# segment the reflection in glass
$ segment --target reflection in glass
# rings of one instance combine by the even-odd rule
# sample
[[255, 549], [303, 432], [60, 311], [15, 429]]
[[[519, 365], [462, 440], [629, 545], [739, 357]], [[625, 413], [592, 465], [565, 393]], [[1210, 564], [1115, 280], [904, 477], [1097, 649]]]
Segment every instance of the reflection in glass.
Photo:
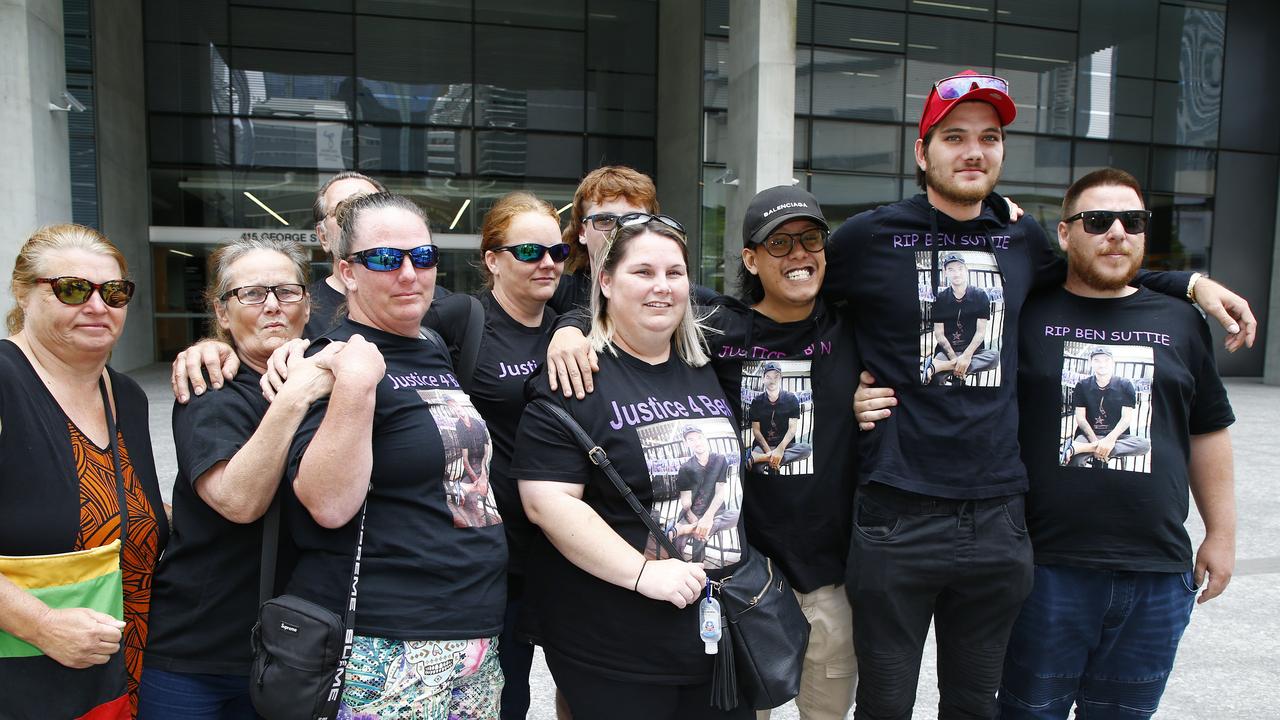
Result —
[[1073, 173], [1073, 178], [1078, 178], [1090, 172], [1107, 167], [1119, 168], [1133, 175], [1144, 188], [1148, 185], [1147, 173], [1149, 149], [1146, 145], [1079, 141], [1075, 145], [1075, 155]]
[[[716, 179], [722, 178], [725, 172], [724, 167], [703, 166], [703, 188], [701, 204], [701, 235], [698, 251], [699, 283], [720, 292], [724, 292], [726, 266], [724, 254], [724, 241], [727, 201], [727, 187]], [[737, 272], [737, 264], [732, 264], [730, 271]]]
[[[712, 108], [728, 108], [728, 40], [724, 39], [707, 38], [704, 43], [703, 94], [703, 102], [705, 107]], [[797, 77], [797, 83], [801, 82], [801, 78]]]
[[584, 45], [582, 33], [520, 28], [488, 27], [476, 36], [476, 126], [481, 127], [546, 129], [551, 130], [582, 131], [584, 118]]
[[531, 134], [518, 132], [479, 131], [476, 137], [476, 172], [481, 175], [527, 176], [557, 178], [580, 178], [582, 173], [583, 153], [582, 137], [578, 136]]
[[1191, 193], [1206, 195], [1212, 194], [1214, 189], [1216, 161], [1216, 152], [1208, 150], [1153, 148], [1152, 175], [1149, 190], [1159, 192]]
[[810, 190], [822, 208], [826, 219], [833, 231], [840, 224], [857, 213], [900, 200], [899, 183], [895, 178], [883, 177], [827, 174], [814, 172], [810, 178]]
[[349, 124], [338, 122], [313, 122], [258, 118], [251, 118], [238, 121], [235, 139], [235, 162], [236, 166], [257, 167], [312, 168], [323, 170], [339, 170], [352, 168], [353, 129]]
[[372, 172], [389, 171], [454, 176], [470, 174], [472, 170], [471, 131], [448, 128], [422, 128], [398, 126], [374, 126], [361, 124], [358, 129], [359, 170]]
[[1153, 138], [1155, 142], [1212, 147], [1217, 145], [1221, 101], [1225, 30], [1225, 13], [1201, 8], [1162, 6], [1159, 75], [1173, 82], [1158, 82], [1156, 86], [1155, 129]]
[[1046, 137], [1018, 134], [1007, 134], [1005, 141], [1005, 154], [1002, 178], [1011, 182], [1025, 182], [1066, 186], [1071, 183], [1071, 144], [1069, 140], [1062, 140]]
[[1155, 270], [1206, 270], [1209, 265], [1213, 219], [1212, 198], [1151, 194], [1148, 198], [1148, 208], [1154, 212], [1146, 237], [1146, 256], [1144, 267]]
[[894, 122], [902, 119], [902, 56], [887, 54], [815, 49], [813, 61], [814, 76], [813, 101], [813, 115], [820, 116], [874, 120]]
[[817, 169], [896, 173], [900, 162], [898, 154], [901, 143], [901, 126], [814, 120], [813, 125], [813, 151], [812, 166]]
[[244, 88], [243, 92], [233, 94], [233, 113], [288, 118], [312, 118], [346, 120], [351, 117], [351, 56], [322, 53], [305, 53], [235, 48], [231, 55], [232, 85]]
[[467, 24], [383, 18], [358, 17], [356, 39], [359, 75], [356, 80], [355, 95], [360, 119], [368, 122], [446, 125], [468, 125], [472, 123], [471, 110], [472, 96], [471, 33]]

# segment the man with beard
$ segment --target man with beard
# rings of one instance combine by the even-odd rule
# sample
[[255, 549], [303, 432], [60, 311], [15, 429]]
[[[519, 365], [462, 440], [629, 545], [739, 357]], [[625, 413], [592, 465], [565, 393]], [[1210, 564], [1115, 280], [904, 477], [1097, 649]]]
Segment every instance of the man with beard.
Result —
[[[1001, 368], [1017, 367], [1019, 318], [1030, 289], [1061, 284], [1066, 269], [1036, 222], [1010, 223], [1007, 202], [993, 193], [1004, 159], [1004, 127], [1014, 120], [1015, 108], [1004, 79], [967, 71], [938, 81], [927, 94], [916, 143], [917, 181], [926, 193], [852, 217], [830, 237], [825, 292], [855, 309], [855, 335], [868, 382], [884, 384], [872, 413], [859, 421], [881, 420], [859, 445], [860, 465], [846, 587], [853, 608], [855, 645], [861, 677], [857, 690], [856, 718], [911, 718], [921, 657], [931, 620], [936, 631], [940, 717], [991, 718], [1007, 641], [1019, 608], [1032, 584], [1032, 551], [1024, 521], [1024, 495], [1029, 481], [1019, 456], [1016, 384], [1010, 371], [993, 387], [923, 385], [920, 381], [919, 336], [925, 307], [918, 300], [917, 253], [984, 250], [998, 261], [1005, 316], [999, 344]], [[1141, 282], [1168, 294], [1198, 300], [1229, 329], [1229, 348], [1252, 343], [1257, 324], [1243, 299], [1193, 274], [1146, 273]]]
[[991, 302], [986, 292], [980, 288], [970, 286], [967, 264], [962, 256], [953, 253], [943, 257], [942, 263], [948, 287], [937, 296], [932, 305], [933, 329], [936, 342], [934, 356], [927, 362], [922, 382], [964, 384], [966, 376], [987, 370], [999, 363], [999, 353], [985, 348], [985, 339], [991, 315]]
[[750, 450], [750, 465], [761, 466], [758, 471], [767, 474], [776, 474], [781, 466], [809, 456], [813, 449], [807, 444], [793, 442], [799, 429], [801, 410], [799, 400], [795, 394], [781, 387], [781, 366], [775, 362], [765, 362], [762, 377], [764, 390], [753, 399], [750, 406], [749, 416], [754, 444]]
[[[1127, 284], [1142, 262], [1148, 218], [1137, 181], [1124, 171], [1107, 168], [1081, 177], [1067, 192], [1057, 233], [1070, 262], [1066, 283], [1029, 299], [1023, 316], [1019, 378], [1022, 453], [1030, 478], [1027, 519], [1035, 554], [1034, 589], [1022, 608], [1009, 642], [999, 697], [1001, 718], [1030, 719], [1067, 718], [1073, 703], [1079, 716], [1145, 718], [1156, 712], [1181, 637], [1189, 621], [1198, 587], [1209, 577], [1201, 603], [1219, 595], [1230, 581], [1235, 561], [1235, 516], [1231, 444], [1227, 428], [1235, 419], [1216, 368], [1207, 323], [1186, 303]], [[1101, 470], [1082, 471], [1058, 459], [1064, 335], [1059, 329], [1082, 327], [1141, 340], [1122, 346], [1152, 358], [1150, 441], [1143, 441], [1152, 458], [1148, 471], [1132, 472], [1100, 464]], [[1124, 378], [1112, 377], [1114, 358], [1106, 348], [1092, 349], [1094, 375], [1084, 381], [1117, 390]], [[1205, 538], [1194, 558], [1186, 529], [1189, 490], [1205, 523]], [[1076, 456], [1105, 458], [1104, 436], [1092, 452], [1081, 448]], [[1125, 438], [1116, 441], [1110, 457], [1120, 453]], [[1090, 411], [1087, 433], [1098, 418]], [[1133, 410], [1127, 406], [1121, 414], [1131, 420]]]
[[1077, 432], [1066, 448], [1064, 460], [1073, 467], [1082, 467], [1089, 463], [1098, 468], [1104, 467], [1109, 459], [1147, 454], [1151, 446], [1148, 439], [1129, 435], [1137, 414], [1137, 392], [1132, 382], [1126, 378], [1115, 376], [1115, 354], [1105, 346], [1090, 348], [1091, 375], [1077, 383], [1073, 392], [1074, 416]]

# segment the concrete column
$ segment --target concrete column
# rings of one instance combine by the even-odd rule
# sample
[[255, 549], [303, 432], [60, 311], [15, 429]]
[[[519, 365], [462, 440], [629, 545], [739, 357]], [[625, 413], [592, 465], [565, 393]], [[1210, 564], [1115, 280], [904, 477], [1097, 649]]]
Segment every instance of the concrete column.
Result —
[[690, 242], [691, 266], [700, 255], [701, 212], [699, 187], [702, 173], [702, 160], [700, 143], [702, 122], [702, 50], [703, 46], [702, 3], [685, 0], [660, 0], [658, 11], [658, 73], [656, 185], [660, 206], [664, 212], [679, 220], [685, 226]]
[[[9, 286], [15, 254], [33, 230], [43, 225], [68, 221], [71, 216], [69, 146], [66, 114], [48, 109], [51, 100], [60, 101], [65, 85], [65, 60], [62, 0], [0, 0], [0, 133], [4, 148], [0, 171], [0, 267], [0, 315], [6, 315], [12, 305]], [[0, 337], [8, 332], [0, 326]]]
[[125, 330], [112, 357], [112, 366], [119, 370], [130, 370], [155, 361], [154, 336], [154, 287], [149, 239], [149, 213], [150, 199], [147, 170], [147, 150], [142, 5], [141, 0], [93, 2], [94, 72], [96, 106], [100, 223], [102, 232], [121, 249], [130, 265], [130, 275], [139, 285], [130, 307]]
[[728, 131], [730, 142], [727, 164], [730, 176], [737, 175], [737, 186], [730, 185], [726, 210], [726, 235], [724, 239], [726, 292], [736, 293], [736, 272], [741, 255], [743, 215], [750, 200], [760, 190], [782, 184], [790, 184], [793, 176], [795, 70], [796, 0], [734, 0], [730, 5], [729, 78], [729, 102]]

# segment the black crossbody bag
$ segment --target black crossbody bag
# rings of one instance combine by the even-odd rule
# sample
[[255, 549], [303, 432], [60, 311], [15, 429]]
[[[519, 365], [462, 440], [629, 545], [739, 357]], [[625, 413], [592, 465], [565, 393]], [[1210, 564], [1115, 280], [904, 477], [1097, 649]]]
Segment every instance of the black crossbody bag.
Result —
[[[719, 597], [723, 616], [722, 633], [713, 676], [711, 706], [727, 710], [736, 707], [741, 696], [756, 710], [775, 709], [798, 695], [810, 628], [796, 598], [784, 576], [773, 569], [772, 560], [744, 543], [744, 557], [732, 574], [711, 583]], [[545, 399], [532, 401], [556, 418], [606, 476], [647, 528], [649, 533], [671, 558], [682, 556], [620, 476], [605, 452], [564, 409]]]
[[253, 655], [250, 682], [250, 698], [255, 709], [265, 720], [333, 720], [337, 717], [345, 670], [351, 654], [367, 499], [361, 509], [347, 605], [344, 618], [315, 603], [293, 595], [273, 597], [281, 499], [278, 495], [264, 519], [259, 618], [252, 631], [251, 642]]

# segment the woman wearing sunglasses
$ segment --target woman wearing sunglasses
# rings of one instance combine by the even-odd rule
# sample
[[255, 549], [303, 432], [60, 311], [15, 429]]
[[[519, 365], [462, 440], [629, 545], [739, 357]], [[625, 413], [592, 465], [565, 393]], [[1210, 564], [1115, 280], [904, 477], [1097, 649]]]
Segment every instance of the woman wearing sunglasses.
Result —
[[316, 355], [331, 341], [346, 341], [345, 347], [328, 361], [335, 380], [330, 395], [312, 406], [291, 442], [284, 474], [292, 491], [286, 497], [284, 515], [299, 555], [286, 591], [344, 614], [357, 543], [361, 546], [353, 647], [345, 669], [341, 713], [359, 717], [423, 717], [496, 718], [502, 680], [494, 642], [502, 627], [505, 602], [506, 541], [490, 487], [466, 471], [474, 458], [490, 454], [488, 434], [477, 414], [464, 423], [458, 413], [475, 413], [470, 400], [459, 388], [446, 347], [434, 333], [419, 331], [432, 299], [438, 255], [421, 208], [401, 195], [378, 193], [347, 199], [338, 209], [340, 226], [338, 274], [347, 289], [347, 317], [307, 351]]
[[[487, 287], [478, 297], [484, 312], [484, 324], [473, 376], [461, 379], [492, 438], [492, 462], [487, 472], [508, 539], [507, 612], [498, 652], [504, 677], [501, 708], [503, 718], [525, 718], [530, 702], [528, 681], [534, 646], [514, 633], [523, 595], [525, 556], [536, 532], [525, 516], [514, 478], [508, 474], [526, 381], [545, 357], [549, 333], [557, 314], [547, 305], [555, 292], [571, 247], [560, 238], [559, 218], [552, 206], [528, 192], [514, 192], [499, 199], [485, 216], [481, 232], [482, 272]], [[454, 295], [433, 301], [426, 324], [446, 335], [457, 336], [442, 325], [463, 323], [472, 300], [466, 295]], [[462, 368], [460, 347], [450, 344], [455, 368]]]
[[127, 278], [127, 263], [118, 249], [94, 229], [75, 225], [56, 225], [39, 230], [19, 249], [12, 276], [14, 307], [6, 319], [10, 338], [0, 342], [0, 556], [50, 555], [97, 548], [122, 539], [123, 622], [116, 619], [121, 597], [90, 594], [64, 605], [65, 578], [37, 595], [32, 577], [0, 575], [0, 676], [5, 713], [15, 717], [80, 717], [95, 710], [111, 717], [132, 717], [136, 707], [136, 689], [146, 643], [153, 570], [169, 533], [157, 482], [149, 434], [146, 397], [138, 384], [106, 366], [123, 329], [134, 286]]
[[643, 523], [552, 414], [538, 405], [529, 406], [520, 422], [511, 469], [529, 517], [551, 541], [536, 546], [528, 563], [529, 593], [548, 665], [576, 720], [603, 718], [669, 718], [752, 717], [745, 703], [728, 712], [709, 707], [713, 660], [699, 635], [699, 601], [711, 580], [731, 571], [741, 558], [741, 484], [737, 460], [741, 452], [729, 405], [709, 367], [701, 331], [691, 311], [686, 238], [678, 223], [663, 215], [637, 214], [624, 217], [602, 250], [592, 292], [590, 340], [600, 356], [595, 392], [580, 401], [551, 391], [545, 374], [531, 380], [531, 391], [567, 410], [604, 451], [634, 494], [662, 526], [678, 531], [691, 511], [708, 520], [696, 523], [697, 542], [687, 542], [680, 558], [659, 554]]
[[326, 362], [343, 344], [333, 342], [317, 356], [297, 360], [270, 406], [263, 398], [258, 384], [273, 350], [302, 335], [310, 313], [307, 279], [308, 255], [302, 246], [289, 241], [242, 239], [216, 250], [210, 257], [210, 285], [205, 292], [215, 337], [230, 344], [240, 361], [237, 373], [220, 391], [196, 396], [187, 404], [174, 403], [173, 428], [179, 471], [173, 490], [174, 534], [154, 582], [151, 631], [140, 695], [140, 718], [203, 717], [256, 718], [249, 699], [250, 646], [245, 640], [257, 617], [260, 552], [263, 532], [260, 520], [276, 493], [290, 441], [309, 406], [329, 391], [334, 381]]

